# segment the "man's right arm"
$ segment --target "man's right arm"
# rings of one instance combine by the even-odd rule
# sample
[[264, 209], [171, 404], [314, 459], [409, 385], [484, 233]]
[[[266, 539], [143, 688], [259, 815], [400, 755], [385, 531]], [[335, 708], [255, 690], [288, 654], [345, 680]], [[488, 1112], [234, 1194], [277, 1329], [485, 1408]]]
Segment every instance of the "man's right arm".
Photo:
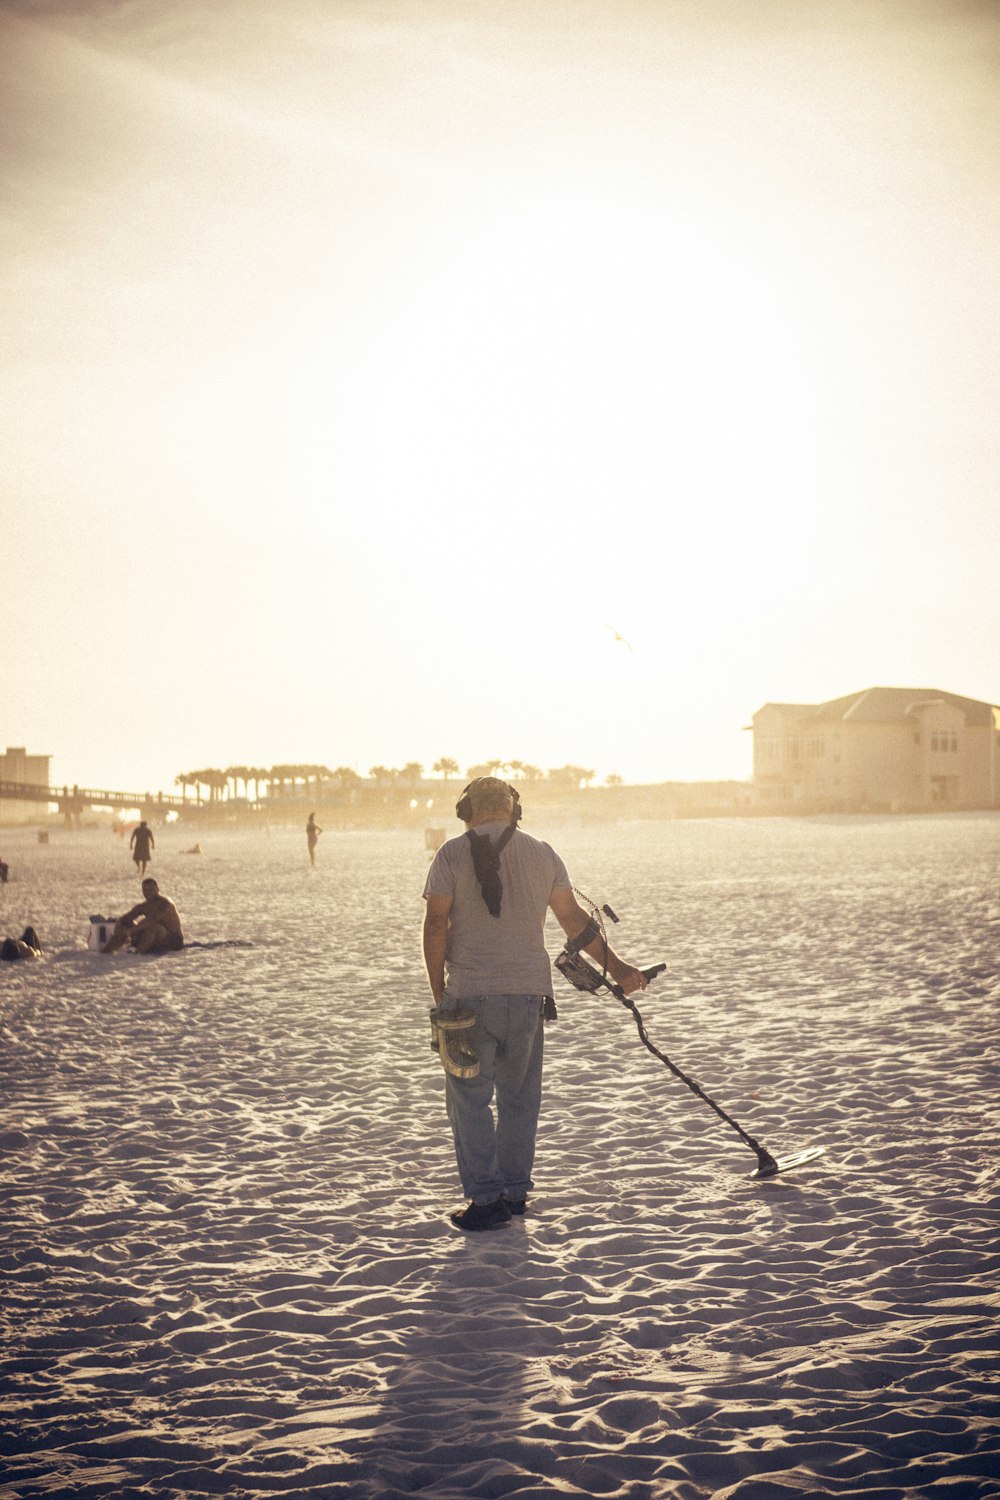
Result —
[[[581, 949], [607, 968], [609, 974], [614, 982], [621, 986], [626, 994], [646, 988], [648, 982], [641, 971], [620, 958], [609, 945], [603, 935], [599, 934]], [[571, 889], [556, 889], [551, 892], [549, 905], [570, 941], [580, 936], [592, 919], [577, 902]]]
[[435, 1007], [440, 1005], [444, 989], [445, 977], [445, 963], [449, 918], [452, 901], [451, 897], [430, 893], [425, 897], [426, 907], [423, 928], [423, 954]]

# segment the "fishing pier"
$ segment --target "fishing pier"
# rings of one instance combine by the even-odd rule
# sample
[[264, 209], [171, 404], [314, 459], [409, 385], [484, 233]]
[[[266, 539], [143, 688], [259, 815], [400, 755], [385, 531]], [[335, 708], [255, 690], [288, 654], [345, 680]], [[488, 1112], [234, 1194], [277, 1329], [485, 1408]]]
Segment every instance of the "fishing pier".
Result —
[[174, 795], [130, 792], [62, 786], [57, 787], [0, 779], [0, 815], [3, 810], [2, 802], [37, 803], [47, 806], [56, 805], [68, 828], [80, 828], [83, 813], [88, 809], [100, 807], [124, 812], [138, 809], [142, 818], [149, 822], [162, 821], [170, 810], [180, 812], [185, 806], [184, 798]]

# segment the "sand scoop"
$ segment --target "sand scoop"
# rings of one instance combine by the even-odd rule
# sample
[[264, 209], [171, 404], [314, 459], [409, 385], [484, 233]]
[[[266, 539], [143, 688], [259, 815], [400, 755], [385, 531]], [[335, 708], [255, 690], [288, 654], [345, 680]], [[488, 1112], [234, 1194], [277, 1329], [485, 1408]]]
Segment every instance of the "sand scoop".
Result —
[[[757, 1168], [750, 1176], [761, 1179], [770, 1178], [811, 1161], [824, 1154], [826, 1148], [822, 1146], [807, 1147], [778, 1159], [749, 1134], [691, 1078], [653, 1044], [648, 1035], [641, 1015], [635, 1004], [620, 986], [598, 971], [578, 950], [594, 934], [585, 932], [556, 957], [556, 967], [578, 990], [595, 994], [600, 987], [608, 990], [631, 1012], [642, 1044], [698, 1097], [706, 1103], [740, 1138], [757, 1156]], [[641, 971], [648, 981], [666, 969], [665, 963]]]

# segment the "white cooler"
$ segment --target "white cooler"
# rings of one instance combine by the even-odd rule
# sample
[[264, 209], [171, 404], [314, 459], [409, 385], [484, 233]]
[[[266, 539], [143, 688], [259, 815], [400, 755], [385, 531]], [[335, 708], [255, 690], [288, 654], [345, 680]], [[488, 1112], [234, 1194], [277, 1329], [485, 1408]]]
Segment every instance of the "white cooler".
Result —
[[106, 918], [99, 915], [89, 917], [90, 925], [87, 949], [100, 951], [114, 933], [116, 922], [116, 918]]

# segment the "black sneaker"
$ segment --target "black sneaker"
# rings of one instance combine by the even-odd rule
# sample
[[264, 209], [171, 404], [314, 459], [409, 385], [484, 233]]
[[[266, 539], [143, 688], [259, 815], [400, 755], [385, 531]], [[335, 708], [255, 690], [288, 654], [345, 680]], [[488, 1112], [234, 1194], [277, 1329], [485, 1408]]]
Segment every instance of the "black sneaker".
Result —
[[464, 1210], [459, 1210], [449, 1215], [453, 1224], [466, 1231], [490, 1230], [504, 1226], [510, 1221], [511, 1213], [504, 1199], [498, 1199], [491, 1203], [482, 1205], [474, 1202], [468, 1204]]
[[524, 1216], [526, 1212], [526, 1199], [514, 1199], [506, 1198], [504, 1201], [510, 1214], [516, 1216]]

